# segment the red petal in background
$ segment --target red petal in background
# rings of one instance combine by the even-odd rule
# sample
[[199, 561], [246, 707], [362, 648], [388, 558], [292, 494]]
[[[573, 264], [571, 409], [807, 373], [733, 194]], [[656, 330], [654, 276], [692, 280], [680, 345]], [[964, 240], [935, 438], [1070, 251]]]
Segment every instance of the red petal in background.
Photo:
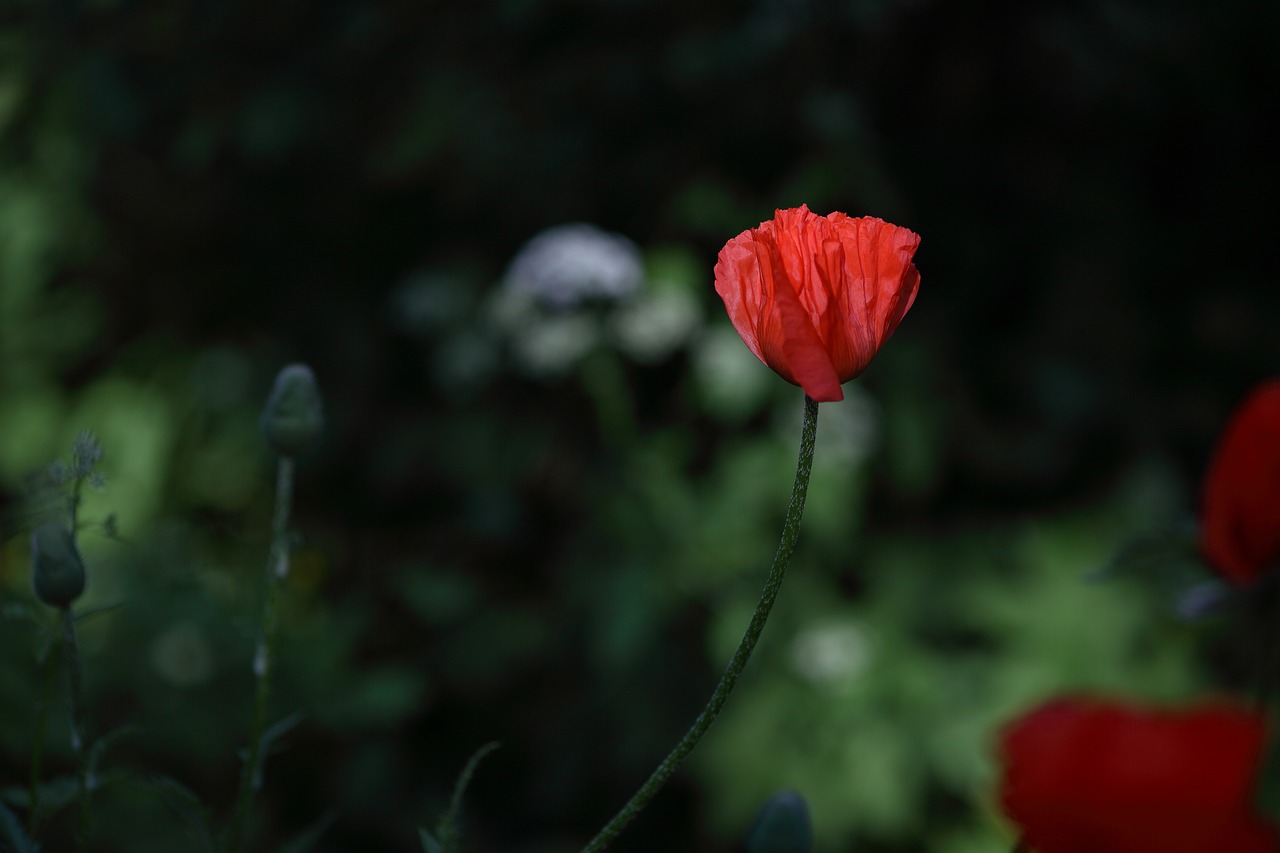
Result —
[[1266, 734], [1265, 722], [1259, 715], [1225, 704], [1212, 704], [1179, 711], [1148, 711], [1096, 700], [1067, 698], [1050, 702], [1016, 720], [1002, 732], [1000, 752], [1004, 771], [1000, 794], [1004, 811], [1020, 826], [1026, 840], [1037, 853], [1272, 853], [1280, 850], [1280, 835], [1252, 813], [1252, 791], [1261, 766]]
[[1205, 479], [1201, 525], [1202, 549], [1208, 562], [1225, 577], [1237, 583], [1248, 583], [1280, 561], [1280, 380], [1270, 380], [1257, 387], [1231, 417], [1220, 439]]

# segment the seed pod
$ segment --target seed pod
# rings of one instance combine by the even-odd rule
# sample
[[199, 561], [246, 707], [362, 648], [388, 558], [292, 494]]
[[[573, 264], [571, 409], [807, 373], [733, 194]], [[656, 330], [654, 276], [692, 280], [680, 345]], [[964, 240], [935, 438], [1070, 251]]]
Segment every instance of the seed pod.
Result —
[[745, 848], [748, 853], [811, 853], [813, 842], [811, 825], [807, 803], [798, 792], [786, 790], [776, 793], [765, 802], [758, 813], [755, 823], [747, 837]]
[[85, 567], [76, 547], [73, 535], [65, 525], [58, 523], [47, 523], [35, 528], [32, 539], [32, 583], [37, 598], [48, 606], [67, 608], [83, 593], [86, 582]]
[[272, 451], [283, 457], [294, 457], [311, 447], [318, 437], [323, 425], [322, 403], [314, 373], [306, 364], [293, 364], [282, 369], [278, 375], [263, 410], [262, 425], [265, 438]]

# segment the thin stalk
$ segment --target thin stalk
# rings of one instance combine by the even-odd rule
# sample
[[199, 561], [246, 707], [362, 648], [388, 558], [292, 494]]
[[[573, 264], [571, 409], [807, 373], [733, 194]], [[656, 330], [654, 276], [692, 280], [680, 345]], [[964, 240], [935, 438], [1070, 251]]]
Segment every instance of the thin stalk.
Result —
[[70, 521], [70, 529], [74, 539], [78, 531], [77, 529], [79, 508], [82, 502], [82, 495], [84, 480], [84, 476], [77, 476], [74, 480], [72, 488], [72, 493], [68, 500], [68, 505]]
[[82, 851], [86, 850], [90, 826], [88, 752], [85, 741], [86, 717], [82, 686], [82, 670], [75, 625], [75, 617], [70, 607], [63, 607], [62, 613], [64, 644], [70, 687], [71, 715], [71, 745], [76, 757], [79, 812], [79, 820], [77, 834], [77, 850]]
[[271, 542], [265, 575], [265, 590], [261, 622], [253, 660], [255, 680], [254, 713], [248, 750], [226, 846], [230, 853], [238, 851], [254, 793], [261, 787], [262, 743], [267, 724], [277, 611], [279, 582], [287, 575], [289, 566], [289, 545], [287, 541], [287, 526], [291, 507], [294, 476], [294, 460], [289, 457], [280, 457], [278, 462]]
[[1266, 711], [1280, 675], [1280, 579], [1270, 578], [1265, 581], [1262, 590], [1262, 600], [1255, 611], [1258, 615], [1259, 652], [1257, 657], [1258, 669], [1254, 695], [1254, 707], [1260, 714]]
[[43, 749], [46, 733], [48, 712], [53, 700], [53, 689], [56, 666], [53, 651], [54, 638], [51, 634], [48, 647], [44, 649], [43, 658], [40, 662], [43, 669], [42, 693], [36, 716], [30, 776], [30, 804], [28, 816], [28, 834], [34, 837], [39, 831], [40, 781], [42, 770]]
[[796, 543], [811, 473], [815, 446], [818, 403], [806, 396], [797, 471], [778, 549], [755, 611], [740, 643], [706, 706], [685, 735], [626, 804], [583, 849], [583, 853], [596, 853], [606, 848], [626, 826], [643, 809], [691, 751], [714, 721], [740, 677], [760, 636], [780, 590]]
[[636, 419], [631, 396], [620, 389], [627, 389], [627, 382], [620, 364], [612, 352], [600, 351], [593, 354], [582, 363], [582, 378], [595, 407], [597, 419], [602, 436], [608, 445], [625, 448], [634, 444], [636, 437]]

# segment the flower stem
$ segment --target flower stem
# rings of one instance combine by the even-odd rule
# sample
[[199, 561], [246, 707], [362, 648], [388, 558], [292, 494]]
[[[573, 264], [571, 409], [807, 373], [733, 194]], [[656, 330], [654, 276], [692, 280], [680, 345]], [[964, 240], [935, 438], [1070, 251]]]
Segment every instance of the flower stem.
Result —
[[815, 446], [818, 403], [806, 395], [799, 457], [795, 479], [779, 546], [755, 611], [740, 643], [706, 706], [685, 735], [626, 804], [583, 849], [583, 853], [596, 853], [606, 848], [648, 803], [695, 746], [716, 718], [743, 671], [761, 634], [781, 587], [796, 543], [811, 473]]
[[262, 743], [267, 723], [279, 582], [287, 575], [289, 564], [289, 544], [287, 540], [287, 526], [291, 507], [294, 477], [294, 459], [283, 455], [278, 461], [271, 543], [266, 568], [264, 600], [260, 628], [254, 654], [253, 667], [255, 682], [254, 714], [249, 745], [225, 849], [231, 853], [238, 851], [254, 792], [261, 788], [263, 754]]
[[71, 719], [71, 745], [77, 761], [77, 780], [79, 811], [79, 818], [77, 834], [77, 850], [86, 850], [90, 824], [88, 754], [85, 742], [86, 716], [82, 687], [82, 671], [75, 626], [75, 616], [69, 606], [62, 609], [64, 644], [70, 687]]
[[40, 820], [40, 779], [42, 771], [43, 750], [49, 709], [53, 700], [53, 688], [56, 670], [55, 657], [53, 653], [54, 637], [50, 636], [48, 645], [44, 649], [39, 662], [43, 670], [40, 702], [37, 708], [30, 775], [30, 807], [28, 815], [28, 834], [33, 837], [38, 833]]
[[1254, 693], [1254, 707], [1260, 714], [1266, 711], [1280, 675], [1280, 582], [1270, 578], [1270, 583], [1264, 583], [1258, 609], [1259, 642], [1258, 669]]

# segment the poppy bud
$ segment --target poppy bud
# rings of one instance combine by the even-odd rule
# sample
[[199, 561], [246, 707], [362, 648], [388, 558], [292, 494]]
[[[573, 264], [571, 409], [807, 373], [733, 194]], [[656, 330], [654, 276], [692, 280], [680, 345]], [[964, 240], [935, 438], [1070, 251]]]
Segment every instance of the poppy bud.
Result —
[[746, 841], [745, 848], [748, 853], [809, 853], [812, 849], [812, 832], [807, 803], [798, 792], [787, 790], [772, 795], [761, 808]]
[[893, 334], [916, 298], [921, 277], [912, 260], [921, 238], [914, 232], [873, 217], [854, 218], [840, 212], [818, 217], [803, 204], [798, 208], [776, 211], [774, 218], [731, 239], [720, 252], [714, 272], [716, 288], [735, 328], [753, 354], [789, 382], [798, 385], [816, 402], [843, 400], [841, 384], [861, 374], [885, 341]]
[[36, 597], [46, 605], [63, 608], [69, 607], [84, 591], [86, 580], [84, 565], [76, 547], [73, 535], [65, 525], [58, 523], [46, 523], [35, 529], [32, 539], [32, 582]]
[[293, 364], [280, 371], [263, 410], [262, 421], [263, 432], [269, 446], [278, 456], [293, 457], [308, 449], [316, 440], [323, 425], [322, 405], [315, 375], [309, 367], [303, 364]]

